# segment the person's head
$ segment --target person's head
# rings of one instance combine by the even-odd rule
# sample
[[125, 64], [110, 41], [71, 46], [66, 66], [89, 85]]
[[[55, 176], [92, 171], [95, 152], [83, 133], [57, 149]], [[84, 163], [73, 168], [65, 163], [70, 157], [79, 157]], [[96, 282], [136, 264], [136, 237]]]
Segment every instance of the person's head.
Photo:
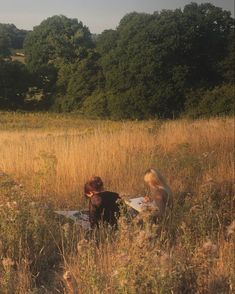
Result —
[[104, 187], [103, 182], [101, 178], [97, 176], [95, 176], [90, 179], [90, 180], [85, 183], [84, 188], [84, 192], [85, 196], [90, 197], [94, 196], [93, 195], [102, 191]]
[[154, 187], [157, 188], [161, 187], [165, 189], [169, 193], [171, 193], [171, 191], [164, 178], [158, 170], [151, 168], [147, 170], [144, 175], [144, 180], [146, 184], [150, 187]]

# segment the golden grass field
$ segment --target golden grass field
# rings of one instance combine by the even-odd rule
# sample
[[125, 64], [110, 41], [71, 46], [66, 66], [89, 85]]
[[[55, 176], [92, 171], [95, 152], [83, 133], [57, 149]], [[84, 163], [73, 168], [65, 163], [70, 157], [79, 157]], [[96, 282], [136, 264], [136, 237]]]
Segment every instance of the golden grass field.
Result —
[[[229, 235], [228, 228], [234, 218], [233, 211], [234, 193], [233, 187], [234, 177], [234, 118], [216, 118], [207, 120], [143, 121], [130, 121], [118, 122], [81, 119], [73, 115], [0, 113], [0, 170], [22, 185], [26, 195], [37, 202], [49, 204], [54, 208], [69, 208], [77, 209], [88, 206], [83, 196], [83, 183], [93, 175], [100, 175], [104, 181], [106, 188], [118, 192], [122, 195], [142, 196], [146, 193], [143, 181], [143, 174], [148, 167], [158, 168], [166, 178], [173, 191], [174, 205], [170, 223], [161, 224], [159, 228], [149, 228], [148, 224], [140, 229], [136, 224], [126, 224], [124, 219], [115, 240], [111, 241], [106, 239], [99, 248], [78, 238], [82, 243], [77, 248], [63, 251], [64, 258], [53, 281], [37, 283], [31, 273], [29, 260], [29, 269], [24, 271], [23, 277], [11, 284], [2, 273], [3, 292], [10, 293], [9, 288], [16, 293], [57, 293], [124, 293], [230, 293], [235, 292], [233, 274], [234, 227], [230, 226]], [[6, 247], [11, 245], [6, 242], [5, 249], [0, 256], [4, 259], [9, 258], [14, 261], [14, 254]], [[39, 229], [35, 240], [41, 238]], [[67, 270], [64, 280], [61, 274]], [[47, 240], [43, 238], [42, 247]]]

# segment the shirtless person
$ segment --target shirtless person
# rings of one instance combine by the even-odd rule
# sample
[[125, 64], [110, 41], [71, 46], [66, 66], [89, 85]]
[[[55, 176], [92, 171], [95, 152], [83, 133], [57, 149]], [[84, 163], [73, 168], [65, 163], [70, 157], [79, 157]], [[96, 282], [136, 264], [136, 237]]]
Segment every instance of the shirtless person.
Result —
[[155, 215], [156, 219], [162, 219], [165, 213], [166, 209], [166, 208], [170, 206], [172, 202], [172, 193], [170, 188], [163, 177], [160, 173], [160, 172], [152, 168], [148, 169], [145, 173], [144, 179], [145, 183], [149, 186], [150, 191], [149, 195], [145, 197], [145, 201], [146, 203], [151, 202], [155, 205], [157, 209], [156, 208]]

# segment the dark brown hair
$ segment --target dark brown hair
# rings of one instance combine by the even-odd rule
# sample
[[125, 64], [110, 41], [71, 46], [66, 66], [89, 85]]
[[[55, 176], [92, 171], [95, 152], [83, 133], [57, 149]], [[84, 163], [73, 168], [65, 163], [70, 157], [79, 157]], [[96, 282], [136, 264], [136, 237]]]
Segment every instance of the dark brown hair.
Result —
[[103, 183], [102, 179], [98, 176], [95, 176], [90, 179], [90, 180], [85, 183], [84, 188], [84, 192], [85, 196], [91, 192], [101, 192], [103, 188]]

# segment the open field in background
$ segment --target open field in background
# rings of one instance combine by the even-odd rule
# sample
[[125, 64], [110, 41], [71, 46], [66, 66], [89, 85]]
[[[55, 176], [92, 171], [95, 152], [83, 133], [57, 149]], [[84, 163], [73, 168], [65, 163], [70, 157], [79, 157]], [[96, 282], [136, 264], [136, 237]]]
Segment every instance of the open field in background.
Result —
[[11, 56], [11, 60], [13, 61], [17, 61], [21, 62], [25, 64], [25, 57], [21, 56], [13, 55], [15, 56]]
[[[166, 178], [173, 191], [174, 201], [171, 226], [162, 227], [161, 238], [154, 243], [150, 237], [142, 236], [143, 240], [138, 241], [139, 230], [135, 230], [135, 243], [124, 225], [121, 227], [118, 241], [112, 245], [108, 242], [98, 250], [91, 246], [84, 245], [83, 253], [73, 252], [66, 257], [65, 269], [70, 270], [77, 286], [86, 287], [87, 291], [78, 293], [230, 293], [234, 290], [233, 271], [233, 244], [226, 234], [226, 227], [233, 221], [234, 181], [234, 118], [218, 118], [207, 120], [147, 121], [121, 122], [85, 120], [72, 115], [34, 114], [20, 114], [0, 113], [0, 170], [8, 174], [18, 182], [23, 184], [23, 188], [32, 199], [51, 204], [57, 208], [67, 207], [76, 209], [88, 205], [83, 198], [83, 184], [91, 175], [98, 175], [102, 177], [107, 188], [126, 195], [146, 195], [143, 183], [143, 172], [150, 167], [158, 168]], [[26, 267], [24, 275], [25, 287], [34, 287]], [[207, 253], [201, 250], [208, 239], [214, 244]], [[157, 252], [156, 261], [151, 257]], [[17, 289], [17, 293], [24, 292]]]
[[106, 187], [125, 194], [138, 195], [143, 193], [143, 172], [150, 167], [155, 167], [161, 170], [168, 180], [173, 189], [174, 193], [189, 192], [197, 192], [201, 184], [209, 180], [221, 183], [233, 180], [233, 157], [234, 123], [233, 119], [219, 119], [192, 121], [183, 120], [175, 121], [123, 122], [93, 121], [85, 120], [64, 116], [64, 117], [44, 115], [13, 115], [8, 118], [1, 116], [0, 151], [0, 168], [25, 184], [28, 190], [51, 200], [58, 200], [57, 205], [64, 203], [68, 206], [77, 206], [81, 200], [84, 181], [93, 175], [99, 175], [105, 180]]

